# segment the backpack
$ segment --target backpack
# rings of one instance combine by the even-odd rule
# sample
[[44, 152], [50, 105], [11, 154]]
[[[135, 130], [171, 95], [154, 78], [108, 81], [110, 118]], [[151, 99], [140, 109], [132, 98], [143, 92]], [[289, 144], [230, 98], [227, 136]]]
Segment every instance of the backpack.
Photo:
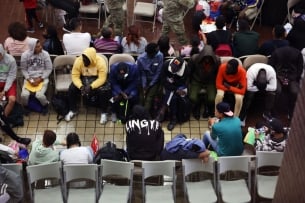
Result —
[[128, 155], [126, 151], [124, 149], [120, 149], [116, 147], [116, 146], [113, 142], [109, 141], [108, 141], [103, 147], [98, 150], [93, 160], [93, 164], [94, 163], [100, 164], [100, 160], [103, 159], [115, 160], [120, 161], [129, 161]]
[[29, 97], [28, 104], [27, 108], [30, 110], [35, 112], [42, 113], [43, 109], [43, 107], [39, 100], [35, 97], [36, 96], [31, 94]]
[[51, 104], [53, 108], [57, 114], [57, 124], [61, 122], [64, 118], [67, 113], [68, 115], [69, 109], [68, 96], [64, 95], [57, 94], [53, 96], [51, 100]]
[[5, 151], [1, 150], [0, 151], [0, 163], [4, 164], [7, 163], [15, 163], [14, 159], [10, 157], [9, 153]]
[[215, 54], [219, 56], [232, 56], [232, 52], [231, 48], [229, 44], [219, 44], [217, 48], [215, 50]]
[[177, 119], [178, 123], [183, 123], [187, 121], [189, 121], [191, 112], [191, 103], [188, 97], [178, 97], [177, 104]]

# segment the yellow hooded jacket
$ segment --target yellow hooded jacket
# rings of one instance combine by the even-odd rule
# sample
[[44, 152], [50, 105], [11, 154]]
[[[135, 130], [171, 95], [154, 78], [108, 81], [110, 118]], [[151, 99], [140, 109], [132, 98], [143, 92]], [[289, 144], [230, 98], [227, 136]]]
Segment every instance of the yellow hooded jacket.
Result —
[[102, 57], [96, 54], [96, 50], [95, 49], [90, 47], [91, 48], [86, 48], [83, 53], [84, 55], [88, 57], [90, 61], [90, 65], [87, 67], [85, 67], [83, 62], [83, 58], [84, 57], [80, 56], [75, 60], [72, 70], [72, 81], [74, 85], [78, 88], [81, 88], [83, 85], [81, 80], [81, 76], [97, 76], [97, 79], [90, 84], [92, 85], [90, 85], [92, 89], [95, 89], [101, 86], [106, 82], [108, 70], [106, 63]]

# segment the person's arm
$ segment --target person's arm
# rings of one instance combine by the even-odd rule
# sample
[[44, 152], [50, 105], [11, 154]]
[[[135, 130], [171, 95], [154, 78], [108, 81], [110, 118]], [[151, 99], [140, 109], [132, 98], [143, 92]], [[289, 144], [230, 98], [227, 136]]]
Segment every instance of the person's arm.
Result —
[[46, 79], [50, 77], [49, 76], [51, 73], [53, 69], [53, 67], [52, 62], [49, 54], [45, 51], [42, 52], [44, 58], [43, 58], [45, 66], [44, 69], [42, 77], [42, 79]]
[[136, 64], [132, 64], [130, 67], [130, 72], [131, 76], [128, 87], [124, 90], [124, 93], [126, 93], [128, 97], [132, 97], [136, 95], [133, 94], [135, 94], [135, 90], [137, 90], [138, 86], [139, 71], [138, 70]]
[[97, 62], [96, 66], [98, 71], [98, 78], [94, 81], [90, 85], [92, 89], [95, 89], [103, 85], [103, 83], [104, 85], [107, 79], [107, 76], [108, 70], [106, 66], [106, 62], [100, 57], [98, 59], [97, 57]]
[[9, 69], [8, 75], [7, 77], [3, 91], [6, 92], [9, 90], [12, 85], [12, 83], [16, 80], [17, 70], [17, 65], [15, 60], [12, 56], [11, 58], [10, 56], [11, 60], [8, 65]]
[[155, 64], [152, 65], [157, 64], [157, 70], [152, 80], [149, 85], [149, 87], [151, 87], [157, 83], [160, 78], [161, 73], [163, 64], [163, 55], [159, 52], [157, 56], [157, 61], [153, 63]]
[[72, 71], [71, 75], [73, 84], [78, 88], [80, 89], [83, 85], [80, 76], [81, 78], [81, 67], [82, 61], [81, 57], [78, 57], [75, 61], [73, 65]]
[[267, 73], [267, 78], [268, 82], [267, 84], [266, 91], [276, 91], [277, 85], [277, 80], [275, 70], [270, 66], [272, 68], [268, 69], [270, 70], [266, 69]]
[[239, 77], [239, 83], [237, 87], [233, 86], [230, 86], [230, 91], [236, 94], [239, 94], [244, 95], [247, 89], [247, 81], [246, 72], [244, 68], [240, 66], [239, 65], [238, 70], [237, 77]]
[[228, 89], [230, 88], [227, 88], [224, 84], [224, 79], [223, 75], [225, 71], [226, 65], [227, 64], [221, 64], [218, 71], [216, 79], [216, 88], [219, 89], [226, 91], [230, 90]]

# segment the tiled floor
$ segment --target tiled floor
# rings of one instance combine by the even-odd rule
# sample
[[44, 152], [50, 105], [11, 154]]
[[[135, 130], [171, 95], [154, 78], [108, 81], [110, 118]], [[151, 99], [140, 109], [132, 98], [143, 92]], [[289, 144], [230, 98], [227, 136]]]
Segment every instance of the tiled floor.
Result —
[[[66, 135], [70, 132], [75, 132], [79, 134], [83, 146], [84, 145], [90, 145], [93, 135], [96, 134], [100, 144], [100, 146], [107, 141], [114, 141], [118, 147], [125, 147], [125, 132], [124, 125], [118, 122], [114, 123], [109, 120], [106, 125], [102, 125], [99, 123], [100, 119], [100, 111], [93, 107], [83, 108], [79, 109], [79, 114], [69, 122], [64, 121], [64, 120], [57, 124], [57, 114], [50, 108], [50, 113], [44, 116], [33, 111], [29, 116], [24, 116], [24, 126], [14, 128], [14, 130], [19, 136], [32, 138], [33, 141], [37, 138], [41, 138], [45, 129], [50, 129], [55, 131], [59, 140], [64, 140]], [[174, 136], [179, 133], [183, 133], [190, 138], [201, 138], [203, 133], [207, 130], [207, 120], [202, 118], [199, 122], [192, 117], [190, 121], [176, 126], [173, 131], [168, 131], [166, 128], [168, 122], [163, 122], [162, 124], [165, 134], [165, 142], [169, 141]], [[4, 143], [9, 143], [11, 139], [4, 134]]]

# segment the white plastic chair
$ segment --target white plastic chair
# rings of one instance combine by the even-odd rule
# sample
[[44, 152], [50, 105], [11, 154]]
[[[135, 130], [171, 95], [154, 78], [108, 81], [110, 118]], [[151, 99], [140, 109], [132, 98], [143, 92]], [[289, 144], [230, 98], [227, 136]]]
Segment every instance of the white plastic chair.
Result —
[[273, 176], [260, 174], [260, 173], [259, 169], [264, 166], [275, 166], [280, 168], [282, 161], [283, 157], [283, 153], [281, 152], [274, 152], [258, 151], [256, 152], [257, 160], [256, 183], [256, 187], [258, 196], [267, 199], [273, 199], [277, 182], [278, 178], [278, 175]]
[[[143, 173], [142, 176], [142, 184], [143, 202], [150, 203], [171, 203], [175, 202], [176, 190], [176, 186], [175, 161], [143, 161], [142, 164]], [[167, 176], [171, 178], [172, 184], [164, 184], [160, 186], [152, 185], [146, 185], [145, 180], [150, 177], [155, 176]]]
[[[95, 4], [95, 2], [93, 2], [87, 5], [82, 5], [84, 4], [80, 3], [79, 13], [84, 15], [82, 15], [81, 14], [80, 18], [85, 19], [90, 19], [97, 20], [98, 22], [98, 29], [100, 29], [100, 24], [101, 8], [102, 0], [98, 0]], [[89, 17], [85, 16], [85, 14], [97, 14], [98, 16], [94, 18], [95, 17]]]
[[[118, 161], [108, 160], [102, 159], [101, 162], [101, 171], [102, 183], [103, 183], [101, 192], [101, 196], [99, 202], [104, 203], [110, 202], [121, 203], [131, 202], [132, 193], [133, 179], [133, 175], [134, 163]], [[129, 180], [129, 185], [119, 185], [109, 184], [105, 182], [103, 178], [108, 176], [115, 176], [121, 178], [125, 178]]]
[[244, 60], [243, 61], [243, 65], [246, 70], [252, 65], [256, 63], [261, 63], [268, 64], [268, 57], [264, 55], [256, 54], [252, 55], [250, 55], [246, 56]]
[[[139, 0], [135, 0], [134, 9], [133, 23], [134, 25], [136, 21], [142, 22], [146, 22], [152, 23], [152, 28], [152, 32], [154, 32], [156, 20], [157, 8], [157, 0], [154, 2], [156, 3], [148, 3], [147, 1]], [[150, 18], [151, 18], [154, 20], [151, 22], [151, 20], [147, 20], [141, 19], [141, 17]]]
[[[77, 202], [81, 203], [92, 202], [98, 202], [99, 194], [100, 196], [99, 187], [99, 174], [98, 165], [94, 164], [73, 164], [69, 165], [63, 165], [63, 168], [65, 195], [67, 202], [75, 203]], [[95, 187], [93, 188], [87, 188], [87, 186], [83, 187], [75, 188], [71, 188], [71, 187], [67, 185], [72, 182], [79, 182], [84, 183], [84, 180], [90, 180], [94, 182]]]
[[[54, 162], [54, 163], [35, 165], [31, 165], [26, 167], [27, 175], [28, 179], [29, 189], [31, 200], [31, 202], [43, 202], [48, 203], [61, 202], [65, 202], [64, 193], [62, 185], [62, 170], [61, 166], [62, 166], [61, 162]], [[54, 179], [58, 181], [58, 186], [43, 188], [45, 189], [36, 189], [35, 186], [36, 181], [40, 180], [44, 180], [42, 179], [47, 180]]]
[[111, 65], [112, 65], [119, 62], [126, 62], [135, 63], [135, 61], [134, 57], [129, 54], [123, 53], [121, 54], [112, 54], [114, 55], [110, 56], [109, 61], [109, 67], [111, 67]]
[[225, 63], [232, 59], [236, 59], [238, 61], [239, 65], [242, 65], [242, 61], [238, 58], [236, 58], [232, 56], [222, 56], [220, 57], [221, 63]]
[[[222, 198], [223, 202], [230, 202], [234, 203], [241, 202], [251, 202], [251, 158], [253, 158], [256, 156], [229, 156], [227, 157], [219, 157], [218, 162], [218, 187], [219, 198]], [[237, 175], [236, 172], [243, 172], [247, 173], [247, 181], [241, 177], [234, 177], [234, 179], [226, 180], [220, 179], [220, 174], [223, 174], [229, 171], [235, 171], [234, 176]]]
[[[203, 199], [202, 199], [204, 196], [204, 202], [217, 202], [217, 195], [214, 188], [216, 188], [216, 163], [214, 159], [210, 158], [208, 162], [204, 164], [203, 160], [199, 159], [184, 159], [182, 160], [183, 172], [184, 194], [188, 197], [188, 201], [191, 203], [202, 203]], [[195, 173], [196, 172], [206, 172], [213, 175], [213, 179], [202, 180], [194, 182], [187, 181], [187, 177], [193, 173]], [[186, 196], [185, 199], [186, 201]]]
[[54, 75], [55, 89], [55, 93], [60, 92], [67, 92], [70, 85], [72, 83], [71, 72], [76, 56], [68, 55], [60, 55], [54, 58], [53, 65], [54, 70], [53, 71]]

